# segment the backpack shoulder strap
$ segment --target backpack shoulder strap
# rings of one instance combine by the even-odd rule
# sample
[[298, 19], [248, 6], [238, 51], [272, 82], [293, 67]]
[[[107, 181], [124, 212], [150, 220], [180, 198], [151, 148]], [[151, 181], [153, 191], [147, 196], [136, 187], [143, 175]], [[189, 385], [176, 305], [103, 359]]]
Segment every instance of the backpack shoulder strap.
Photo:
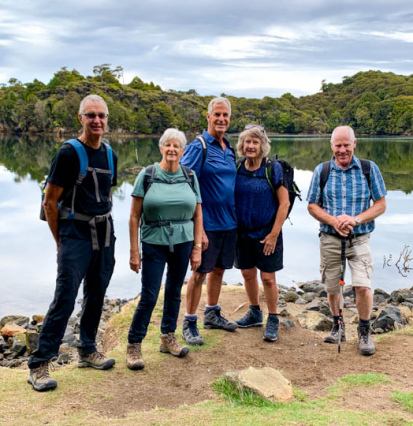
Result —
[[203, 155], [201, 167], [202, 168], [205, 162], [207, 154], [207, 145], [205, 140], [201, 134], [197, 135], [195, 139], [200, 141], [202, 147], [203, 153]]
[[85, 177], [87, 173], [88, 161], [88, 157], [85, 149], [83, 145], [79, 140], [75, 139], [70, 139], [72, 140], [65, 141], [64, 144], [69, 144], [73, 146], [78, 156], [80, 165], [79, 170], [78, 182], [76, 183], [81, 183], [82, 181]]
[[330, 161], [327, 161], [323, 163], [323, 164], [320, 176], [320, 180], [319, 184], [321, 192], [323, 192], [323, 190], [326, 184], [330, 173], [331, 163]]
[[154, 177], [155, 171], [155, 165], [151, 165], [146, 167], [145, 172], [143, 185], [144, 187], [144, 194], [146, 194], [150, 187], [152, 183]]
[[236, 164], [237, 174], [240, 168], [241, 168], [242, 164], [244, 164], [246, 159], [247, 158], [243, 157], [241, 158], [236, 161]]
[[111, 172], [111, 178], [113, 181], [114, 173], [114, 164], [113, 155], [113, 151], [110, 145], [104, 142], [103, 143], [106, 149], [108, 163], [109, 169]]
[[371, 182], [371, 164], [370, 160], [360, 159], [360, 160], [362, 171], [366, 178], [368, 183], [369, 188], [370, 190]]
[[273, 194], [274, 196], [276, 193], [272, 182], [273, 180], [274, 172], [273, 168], [274, 164], [274, 160], [270, 159], [267, 158], [266, 160], [265, 175], [268, 183], [270, 187]]
[[195, 192], [194, 185], [194, 172], [189, 168], [185, 166], [181, 165], [182, 170], [184, 174], [185, 178], [189, 184], [192, 190]]

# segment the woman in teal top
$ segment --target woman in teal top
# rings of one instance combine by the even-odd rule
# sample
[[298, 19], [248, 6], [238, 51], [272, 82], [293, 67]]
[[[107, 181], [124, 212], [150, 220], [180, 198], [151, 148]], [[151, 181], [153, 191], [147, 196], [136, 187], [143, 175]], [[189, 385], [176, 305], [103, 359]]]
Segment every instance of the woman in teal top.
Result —
[[[202, 219], [201, 200], [199, 186], [196, 176], [192, 171], [179, 165], [186, 143], [185, 135], [177, 129], [167, 129], [160, 139], [159, 146], [163, 160], [142, 170], [136, 179], [132, 193], [132, 204], [129, 224], [130, 232], [130, 268], [137, 273], [142, 268], [142, 286], [141, 297], [133, 318], [128, 337], [127, 356], [127, 367], [133, 370], [145, 368], [141, 352], [141, 343], [146, 335], [148, 325], [159, 294], [164, 268], [168, 265], [165, 287], [164, 306], [161, 327], [161, 336], [160, 351], [181, 357], [187, 354], [189, 349], [179, 344], [174, 335], [180, 306], [181, 290], [189, 261], [192, 270], [196, 270], [201, 262]], [[139, 224], [142, 218], [142, 259], [139, 250]]]

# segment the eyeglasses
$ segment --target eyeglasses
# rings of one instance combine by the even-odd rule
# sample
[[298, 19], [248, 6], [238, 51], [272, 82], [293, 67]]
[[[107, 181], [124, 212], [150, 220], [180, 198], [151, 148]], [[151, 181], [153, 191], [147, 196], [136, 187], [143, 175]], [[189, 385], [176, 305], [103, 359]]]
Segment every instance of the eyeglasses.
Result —
[[93, 120], [97, 117], [101, 120], [102, 120], [108, 117], [108, 114], [106, 113], [101, 113], [97, 114], [90, 112], [88, 113], [83, 113], [80, 115], [86, 116], [89, 120]]
[[263, 126], [255, 124], [249, 124], [244, 127], [244, 130], [249, 130], [255, 128], [257, 128], [263, 132], [265, 131], [265, 128]]

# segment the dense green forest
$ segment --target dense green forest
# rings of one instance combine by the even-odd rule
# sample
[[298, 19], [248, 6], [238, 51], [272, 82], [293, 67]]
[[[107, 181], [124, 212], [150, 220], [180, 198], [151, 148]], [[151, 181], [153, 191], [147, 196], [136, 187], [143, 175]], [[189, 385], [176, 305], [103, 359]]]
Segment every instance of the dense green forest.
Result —
[[[107, 102], [110, 114], [109, 123], [112, 133], [160, 134], [168, 127], [177, 127], [185, 131], [198, 131], [207, 126], [205, 115], [208, 103], [213, 96], [199, 96], [194, 89], [184, 92], [171, 90], [165, 91], [153, 83], [145, 83], [137, 76], [128, 84], [121, 84], [123, 67], [111, 69], [110, 64], [104, 64], [93, 68], [94, 76], [85, 77], [75, 70], [69, 71], [64, 67], [46, 84], [35, 79], [32, 83], [22, 83], [13, 77], [7, 84], [0, 84], [0, 132], [52, 132], [59, 129], [65, 133], [79, 130], [77, 115], [80, 99], [91, 93], [100, 94]], [[329, 133], [336, 125], [349, 124], [360, 134], [389, 135], [413, 135], [413, 75], [404, 76], [378, 71], [358, 72], [352, 77], [343, 77], [342, 83], [337, 84], [322, 82], [320, 92], [313, 95], [296, 98], [288, 92], [278, 98], [267, 97], [256, 99], [239, 98], [227, 95], [232, 104], [232, 117], [229, 132], [238, 132], [248, 123], [254, 122], [264, 125], [267, 131], [283, 134], [306, 134]]]

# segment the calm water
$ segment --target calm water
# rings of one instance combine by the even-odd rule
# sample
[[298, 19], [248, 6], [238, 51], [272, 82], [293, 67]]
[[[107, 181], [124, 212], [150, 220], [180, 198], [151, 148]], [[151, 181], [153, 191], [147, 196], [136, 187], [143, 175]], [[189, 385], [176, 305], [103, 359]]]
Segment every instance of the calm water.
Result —
[[[55, 246], [47, 224], [38, 219], [40, 196], [39, 183], [47, 173], [50, 162], [61, 143], [50, 139], [38, 138], [28, 139], [9, 138], [0, 140], [0, 288], [0, 315], [45, 313], [53, 297], [56, 271], [56, 257]], [[376, 220], [376, 229], [371, 238], [371, 244], [375, 267], [373, 285], [389, 291], [404, 287], [413, 287], [413, 282], [408, 272], [404, 278], [394, 265], [405, 245], [413, 247], [413, 138], [359, 138], [356, 155], [362, 158], [369, 158], [379, 165], [388, 189], [386, 214]], [[138, 295], [140, 288], [140, 276], [130, 271], [128, 263], [129, 259], [128, 221], [130, 205], [130, 196], [135, 175], [133, 167], [150, 164], [161, 159], [155, 139], [138, 139], [116, 140], [111, 139], [111, 143], [119, 158], [119, 184], [114, 193], [114, 216], [117, 239], [115, 272], [108, 292], [109, 297], [129, 298]], [[318, 224], [307, 212], [307, 203], [297, 201], [291, 215], [292, 225], [287, 221], [283, 229], [285, 246], [284, 269], [277, 274], [277, 281], [281, 284], [288, 285], [319, 278]], [[328, 138], [300, 137], [273, 137], [271, 154], [277, 153], [291, 163], [296, 169], [296, 181], [305, 200], [314, 167], [331, 156]], [[232, 284], [242, 280], [240, 272], [234, 269], [225, 273], [225, 281]], [[391, 255], [390, 266], [383, 267], [384, 259], [388, 260]], [[413, 267], [413, 261], [407, 265]]]

